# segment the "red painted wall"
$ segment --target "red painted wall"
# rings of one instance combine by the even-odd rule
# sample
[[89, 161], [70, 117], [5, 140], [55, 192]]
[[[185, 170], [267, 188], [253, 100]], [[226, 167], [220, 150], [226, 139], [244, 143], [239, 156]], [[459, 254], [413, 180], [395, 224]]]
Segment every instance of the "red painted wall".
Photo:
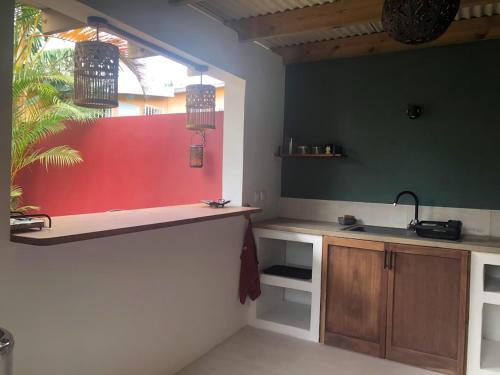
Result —
[[65, 168], [52, 167], [47, 172], [44, 167], [37, 165], [22, 173], [16, 182], [24, 188], [23, 204], [36, 205], [40, 207], [40, 211], [55, 216], [99, 212], [115, 209], [132, 209], [194, 203], [204, 199], [214, 199], [222, 196], [222, 188], [223, 112], [218, 112], [216, 118], [216, 130], [207, 131], [207, 143], [204, 169], [189, 168], [189, 148], [193, 134], [185, 128], [186, 114], [172, 114], [152, 116], [106, 118], [97, 120], [91, 125], [70, 124], [67, 131], [49, 139], [43, 146], [60, 145], [69, 145], [81, 152], [84, 162], [76, 166]]

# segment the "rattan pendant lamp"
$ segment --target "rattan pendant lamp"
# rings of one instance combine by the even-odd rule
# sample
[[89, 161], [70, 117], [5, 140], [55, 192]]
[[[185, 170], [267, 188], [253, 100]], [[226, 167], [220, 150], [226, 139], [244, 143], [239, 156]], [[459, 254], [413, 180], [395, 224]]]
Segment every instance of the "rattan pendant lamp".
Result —
[[216, 88], [211, 85], [207, 85], [203, 84], [203, 71], [200, 71], [200, 84], [190, 85], [186, 87], [186, 105], [187, 121], [186, 125], [187, 129], [196, 132], [202, 140], [198, 143], [190, 145], [190, 167], [195, 168], [203, 168], [203, 155], [206, 144], [206, 136], [205, 131], [208, 129], [215, 129]]
[[385, 31], [394, 39], [402, 43], [409, 44], [418, 44], [430, 42], [438, 38], [444, 34], [454, 19], [460, 7], [460, 0], [385, 0], [383, 8], [382, 21]]
[[96, 26], [96, 40], [90, 41], [84, 41], [76, 43], [74, 59], [74, 103], [79, 106], [98, 109], [105, 109], [118, 107], [118, 81], [120, 54], [118, 47], [112, 44], [103, 42], [99, 40], [99, 25]]

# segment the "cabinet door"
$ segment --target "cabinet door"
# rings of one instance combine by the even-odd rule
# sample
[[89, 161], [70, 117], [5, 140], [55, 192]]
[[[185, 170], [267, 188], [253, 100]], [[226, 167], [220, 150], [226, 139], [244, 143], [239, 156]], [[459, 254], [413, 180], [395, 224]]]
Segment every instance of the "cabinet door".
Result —
[[323, 343], [376, 356], [384, 357], [385, 352], [386, 313], [387, 293], [387, 273], [384, 268], [385, 254], [383, 243], [339, 238], [326, 238], [324, 242], [323, 259], [322, 327], [321, 334]]
[[465, 358], [468, 283], [469, 252], [394, 244], [390, 244], [391, 260], [389, 275], [386, 351], [386, 357], [393, 360], [422, 367], [449, 374], [463, 374]]

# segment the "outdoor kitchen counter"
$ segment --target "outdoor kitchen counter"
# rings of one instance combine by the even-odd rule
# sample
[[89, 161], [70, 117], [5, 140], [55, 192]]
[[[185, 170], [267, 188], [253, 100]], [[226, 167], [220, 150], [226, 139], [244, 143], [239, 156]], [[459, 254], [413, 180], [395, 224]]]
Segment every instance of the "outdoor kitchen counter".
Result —
[[130, 233], [194, 223], [237, 216], [248, 215], [261, 212], [261, 208], [247, 207], [212, 208], [203, 204], [195, 204], [187, 205], [141, 209], [56, 217], [52, 217], [52, 228], [39, 231], [12, 234], [10, 241], [39, 246], [46, 246]]
[[255, 223], [254, 228], [260, 228], [307, 234], [357, 239], [413, 245], [463, 250], [478, 252], [495, 253], [500, 254], [500, 237], [494, 237], [471, 235], [464, 235], [461, 241], [449, 241], [419, 237], [414, 233], [410, 233], [406, 236], [402, 235], [391, 235], [344, 231], [345, 226], [342, 226], [337, 223], [280, 218]]

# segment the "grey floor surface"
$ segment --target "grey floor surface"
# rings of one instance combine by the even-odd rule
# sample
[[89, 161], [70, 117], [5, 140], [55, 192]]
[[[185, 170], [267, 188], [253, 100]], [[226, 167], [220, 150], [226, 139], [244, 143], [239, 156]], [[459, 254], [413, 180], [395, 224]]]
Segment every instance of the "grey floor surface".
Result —
[[436, 373], [385, 360], [301, 340], [270, 332], [247, 327], [236, 334], [181, 371], [176, 375], [339, 375], [431, 375]]

